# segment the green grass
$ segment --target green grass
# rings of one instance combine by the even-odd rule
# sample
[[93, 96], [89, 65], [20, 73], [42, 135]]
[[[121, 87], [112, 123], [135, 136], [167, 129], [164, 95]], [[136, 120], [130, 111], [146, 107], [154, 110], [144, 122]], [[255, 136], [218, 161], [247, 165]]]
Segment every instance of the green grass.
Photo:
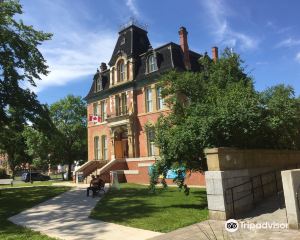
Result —
[[32, 207], [57, 195], [62, 193], [66, 191], [71, 188], [65, 187], [58, 187], [45, 186], [41, 187], [26, 188], [16, 189], [4, 189], [0, 190], [0, 240], [29, 240], [49, 240], [54, 238], [48, 237], [37, 232], [32, 231], [26, 228], [18, 226], [8, 221], [7, 218], [19, 213], [24, 210]]
[[[58, 182], [62, 182], [60, 181], [35, 181], [32, 183], [29, 182], [25, 183], [26, 182], [18, 183], [14, 183], [12, 187], [21, 187], [28, 186], [26, 187], [35, 186], [51, 186], [53, 183]], [[0, 185], [0, 189], [3, 188], [11, 188], [11, 185]]]
[[110, 190], [96, 206], [90, 216], [92, 218], [128, 226], [155, 231], [160, 232], [169, 232], [178, 228], [190, 225], [194, 223], [206, 220], [208, 215], [206, 193], [205, 189], [192, 188], [189, 196], [186, 196], [183, 192], [179, 192], [178, 188], [172, 187], [165, 189], [158, 188], [156, 193], [150, 193], [147, 186], [132, 184], [121, 184], [121, 190]]

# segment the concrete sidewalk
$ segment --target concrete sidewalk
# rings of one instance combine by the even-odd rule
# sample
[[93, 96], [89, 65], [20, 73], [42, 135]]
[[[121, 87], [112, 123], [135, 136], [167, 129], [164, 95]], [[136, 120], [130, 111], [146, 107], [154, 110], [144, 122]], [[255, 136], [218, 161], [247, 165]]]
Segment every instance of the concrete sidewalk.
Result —
[[255, 229], [257, 230], [240, 229], [234, 233], [230, 233], [225, 230], [225, 221], [218, 221], [208, 220], [203, 222], [191, 225], [187, 227], [181, 228], [171, 232], [149, 239], [150, 240], [207, 240], [211, 239], [226, 240], [256, 240], [260, 239], [265, 240], [281, 240], [285, 239], [292, 240], [300, 240], [300, 232], [295, 230], [273, 230]]
[[86, 197], [86, 190], [84, 186], [81, 186], [67, 192], [47, 201], [10, 218], [9, 220], [18, 225], [24, 226], [36, 231], [43, 233], [49, 236], [67, 240], [74, 239], [113, 240], [141, 240], [151, 238], [162, 234], [156, 232], [128, 227], [96, 220], [88, 218], [91, 211], [99, 201], [100, 197]]

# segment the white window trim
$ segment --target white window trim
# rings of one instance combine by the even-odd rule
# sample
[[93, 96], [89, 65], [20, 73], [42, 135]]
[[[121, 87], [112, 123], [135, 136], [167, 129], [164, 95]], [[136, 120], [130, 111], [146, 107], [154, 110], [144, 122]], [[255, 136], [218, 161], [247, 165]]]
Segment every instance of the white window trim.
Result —
[[[151, 86], [147, 87], [145, 89], [145, 108], [146, 112], [153, 112], [153, 92]], [[148, 94], [148, 90], [150, 93], [150, 99], [148, 95]], [[150, 103], [149, 105], [148, 107], [148, 103]], [[151, 109], [150, 107], [151, 104]]]
[[[156, 54], [153, 54], [149, 55], [146, 62], [147, 64], [147, 73], [151, 73], [157, 71], [158, 69], [157, 63], [157, 59], [155, 55]], [[153, 70], [151, 70], [150, 66], [153, 67]], [[150, 59], [152, 59], [154, 60], [150, 62]]]

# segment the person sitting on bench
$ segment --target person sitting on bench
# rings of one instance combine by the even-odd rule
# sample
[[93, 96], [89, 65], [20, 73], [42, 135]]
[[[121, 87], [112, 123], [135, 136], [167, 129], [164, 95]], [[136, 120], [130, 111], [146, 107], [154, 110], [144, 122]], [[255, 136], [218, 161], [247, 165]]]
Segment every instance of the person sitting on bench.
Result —
[[101, 191], [105, 192], [104, 188], [105, 186], [105, 181], [99, 177], [101, 176], [99, 175], [98, 174], [96, 178], [97, 184], [95, 191], [93, 191], [93, 195], [97, 195], [95, 194]]
[[96, 179], [94, 175], [92, 175], [92, 179], [90, 183], [90, 185], [87, 189], [87, 196], [89, 196], [89, 191], [92, 190], [93, 194], [94, 197], [95, 192], [98, 187], [98, 179]]

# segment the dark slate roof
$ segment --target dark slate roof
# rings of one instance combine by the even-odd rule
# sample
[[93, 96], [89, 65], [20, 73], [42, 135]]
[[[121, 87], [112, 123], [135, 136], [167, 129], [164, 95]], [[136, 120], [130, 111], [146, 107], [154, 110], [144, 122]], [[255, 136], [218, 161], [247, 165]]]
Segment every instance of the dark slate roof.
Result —
[[[129, 57], [134, 57], [134, 58], [138, 57], [142, 53], [146, 52], [150, 45], [150, 42], [147, 35], [147, 31], [138, 27], [134, 25], [132, 25], [128, 27], [119, 32], [119, 36], [116, 44], [111, 58], [109, 62], [110, 66], [114, 65], [117, 58], [118, 58], [119, 54], [125, 54]], [[125, 43], [122, 44], [123, 39], [125, 39]]]
[[[175, 69], [179, 71], [184, 71], [186, 70], [183, 59], [183, 53], [179, 44], [171, 42], [154, 49], [151, 48], [146, 31], [135, 26], [130, 26], [120, 32], [120, 36], [125, 33], [125, 37], [132, 33], [137, 33], [131, 42], [130, 37], [126, 38], [125, 43], [126, 44], [120, 45], [121, 38], [118, 39], [113, 55], [109, 64], [114, 65], [114, 61], [116, 60], [118, 52], [123, 50], [129, 57], [131, 53], [134, 58], [136, 66], [135, 69], [135, 76], [134, 80], [120, 85], [109, 87], [109, 79], [110, 75], [108, 70], [101, 73], [97, 72], [94, 77], [92, 86], [88, 94], [85, 98], [88, 102], [98, 99], [102, 99], [107, 97], [111, 94], [119, 92], [119, 91], [142, 86], [146, 84], [149, 84], [158, 79], [160, 75], [170, 70]], [[147, 59], [150, 54], [155, 54], [157, 59], [158, 70], [151, 73], [146, 73]], [[201, 56], [201, 55], [190, 50], [191, 71], [199, 71], [200, 67], [198, 60]], [[96, 80], [100, 78], [102, 80], [103, 90], [95, 93]], [[146, 45], [143, 41], [139, 42], [139, 37], [144, 38], [147, 43]], [[131, 46], [132, 43], [137, 46]], [[129, 30], [133, 28], [133, 31]]]

